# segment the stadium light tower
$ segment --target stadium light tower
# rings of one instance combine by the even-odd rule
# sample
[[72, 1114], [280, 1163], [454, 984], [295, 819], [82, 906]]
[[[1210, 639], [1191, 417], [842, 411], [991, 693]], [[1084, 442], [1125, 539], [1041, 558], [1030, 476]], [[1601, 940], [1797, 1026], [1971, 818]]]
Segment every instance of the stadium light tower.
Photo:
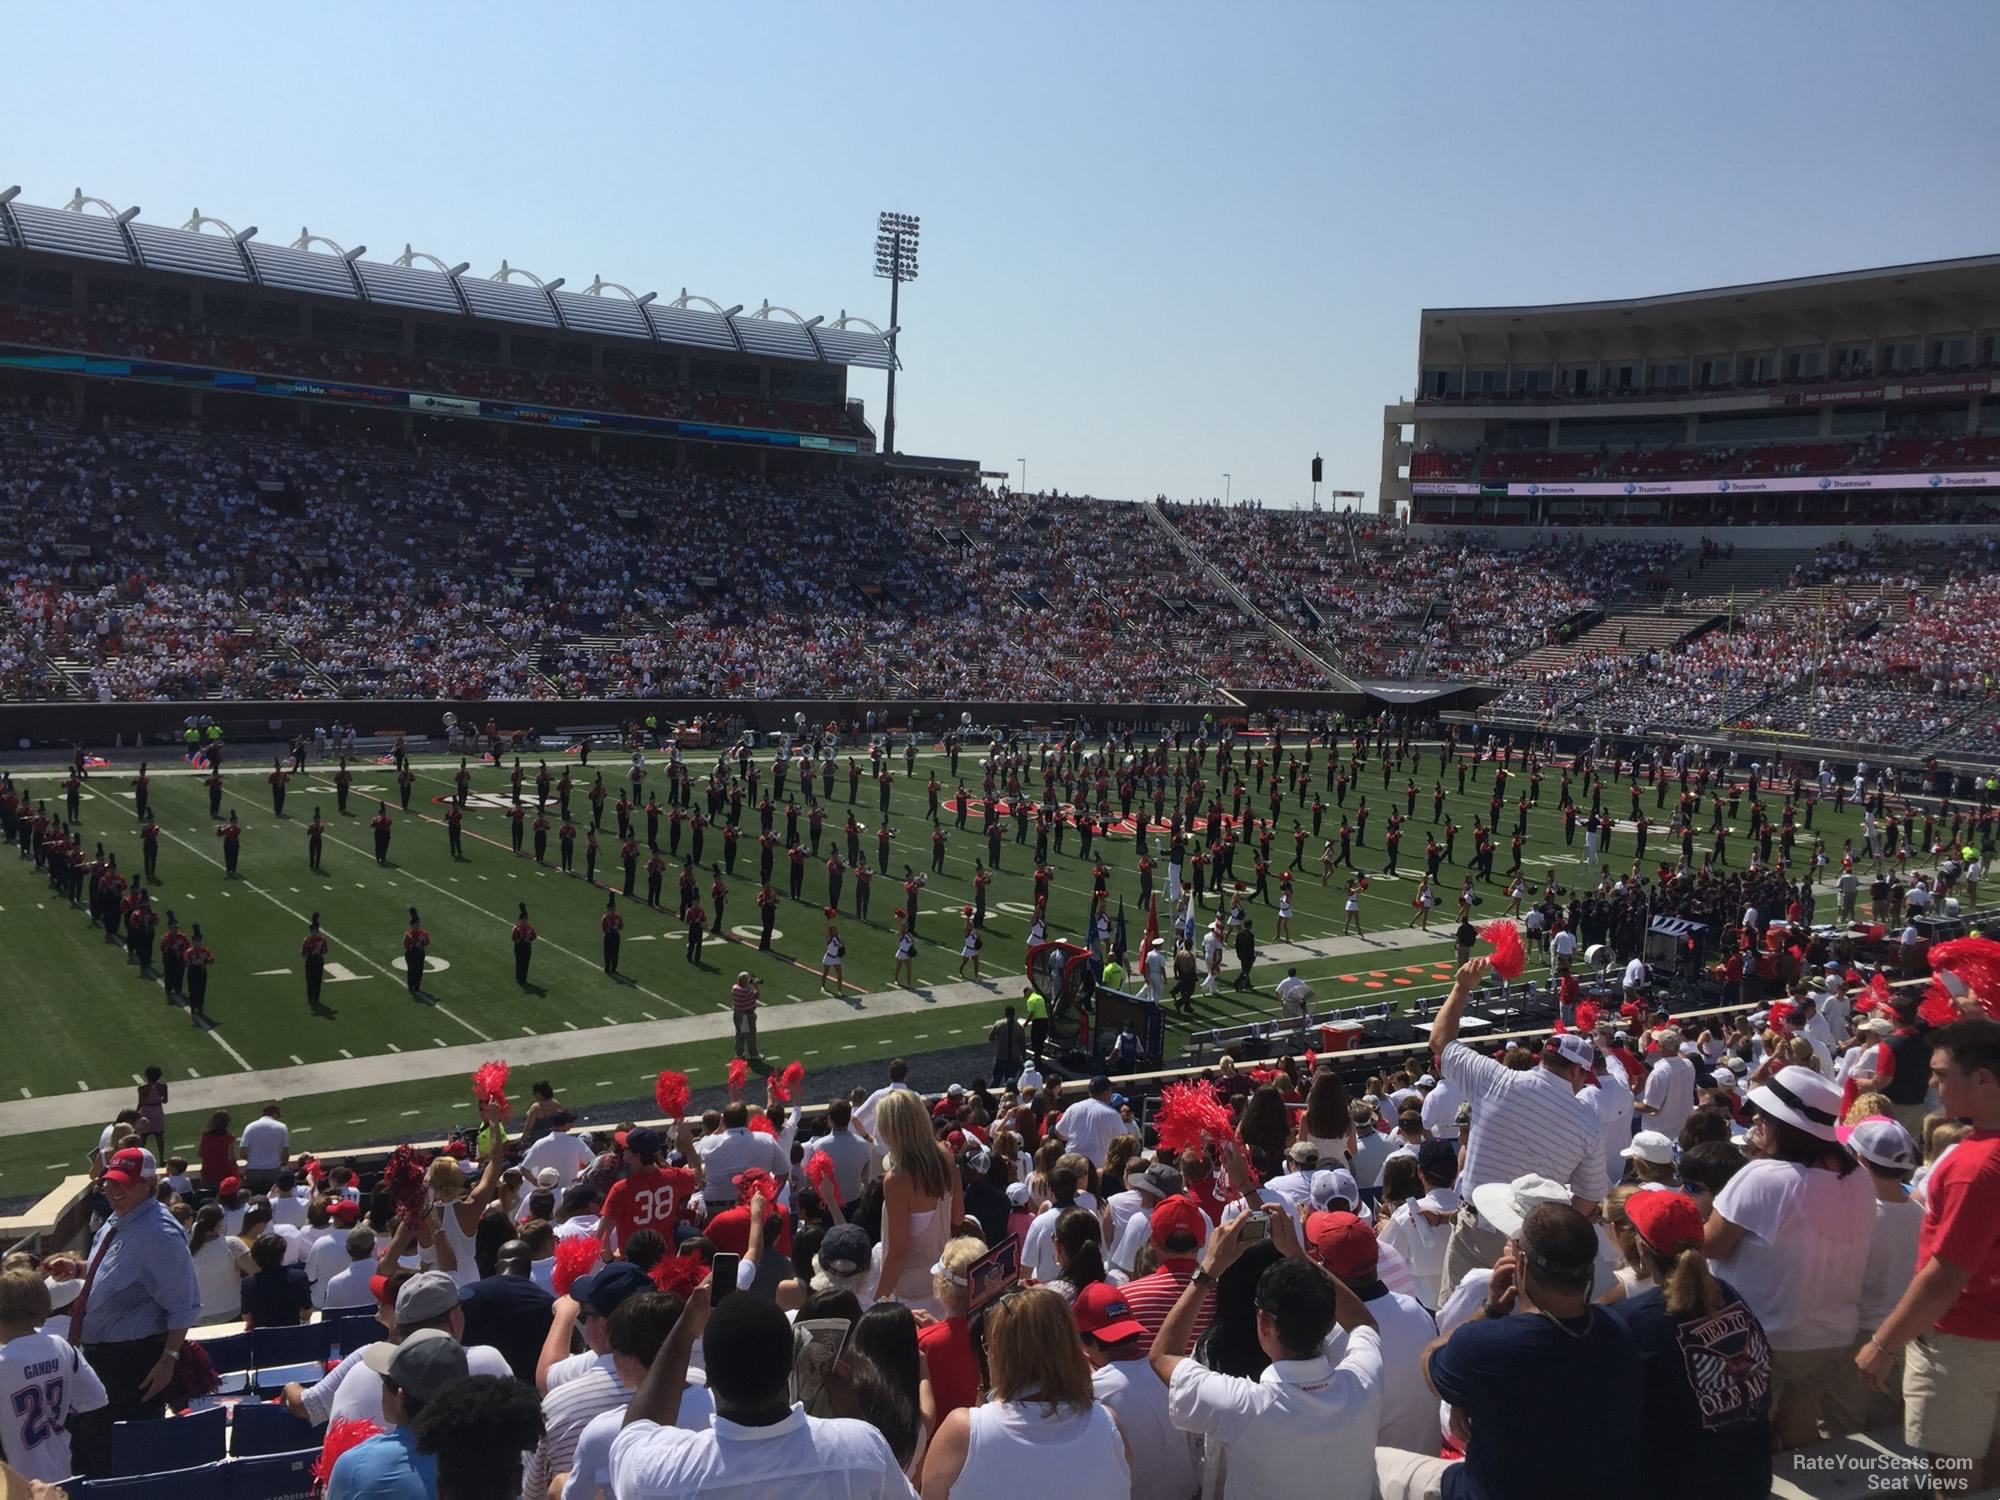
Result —
[[918, 278], [917, 256], [920, 227], [919, 217], [886, 211], [879, 214], [876, 247], [876, 275], [891, 280], [892, 288], [888, 338], [891, 361], [888, 372], [883, 450], [892, 454], [895, 450], [895, 409], [896, 347], [899, 330], [899, 290], [901, 284]]

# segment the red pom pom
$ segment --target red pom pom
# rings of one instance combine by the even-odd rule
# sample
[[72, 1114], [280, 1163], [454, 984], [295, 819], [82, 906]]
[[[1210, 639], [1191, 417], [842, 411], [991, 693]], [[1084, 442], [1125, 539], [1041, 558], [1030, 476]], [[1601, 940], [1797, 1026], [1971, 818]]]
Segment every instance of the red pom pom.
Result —
[[[1953, 976], [1958, 986], [1947, 986], [1946, 1000], [1953, 1010], [1946, 1023], [1962, 1017], [1954, 998], [1959, 987], [1982, 1008], [1989, 1018], [2000, 1019], [2000, 943], [1985, 937], [1966, 937], [1932, 945], [1928, 953], [1928, 961], [1934, 974]], [[1934, 988], [1946, 983], [1942, 978]]]
[[779, 1185], [771, 1174], [761, 1169], [751, 1169], [738, 1174], [734, 1180], [739, 1205], [748, 1206], [754, 1197], [763, 1197], [768, 1204], [776, 1204], [779, 1194]]
[[729, 1088], [735, 1092], [740, 1092], [746, 1085], [749, 1074], [749, 1062], [742, 1058], [735, 1058], [729, 1065], [727, 1077]]
[[297, 1168], [305, 1173], [311, 1182], [315, 1184], [322, 1183], [328, 1175], [326, 1167], [309, 1153], [298, 1158]]
[[1923, 993], [1918, 1012], [1920, 1019], [1933, 1028], [1954, 1023], [1961, 1018], [1961, 1013], [1951, 993], [1940, 980], [1934, 979]]
[[[813, 1154], [805, 1163], [805, 1174], [810, 1185], [823, 1199], [838, 1196], [837, 1174], [834, 1162], [824, 1151]], [[833, 1190], [830, 1195], [827, 1184], [833, 1183]]]
[[802, 1061], [795, 1060], [771, 1081], [771, 1090], [774, 1098], [781, 1102], [791, 1103], [802, 1084], [805, 1072]]
[[827, 906], [824, 910], [825, 917], [830, 921], [837, 918], [839, 914], [838, 909], [832, 906]]
[[1789, 1018], [1795, 1008], [1791, 1001], [1782, 999], [1773, 1002], [1768, 1009], [1768, 1026], [1782, 1036], [1790, 1033]]
[[650, 1274], [658, 1290], [680, 1296], [685, 1301], [699, 1286], [709, 1271], [698, 1255], [677, 1255], [667, 1257], [656, 1263]]
[[1504, 980], [1511, 981], [1520, 977], [1526, 966], [1526, 956], [1518, 928], [1511, 921], [1499, 920], [1487, 924], [1480, 932], [1481, 939], [1494, 947], [1491, 963], [1492, 970]]
[[574, 1282], [594, 1270], [600, 1258], [601, 1243], [594, 1235], [576, 1235], [557, 1241], [552, 1279], [553, 1288], [558, 1296], [567, 1296]]
[[1595, 1030], [1599, 1015], [1599, 1007], [1592, 1001], [1583, 1001], [1577, 1006], [1576, 1021], [1578, 1031], [1587, 1035]]
[[322, 1487], [326, 1484], [338, 1459], [354, 1447], [383, 1431], [377, 1424], [363, 1419], [341, 1418], [332, 1422], [327, 1429], [319, 1455], [312, 1464], [310, 1472], [315, 1482]]
[[749, 1116], [748, 1127], [752, 1133], [764, 1135], [776, 1138], [779, 1133], [778, 1129], [768, 1116], [760, 1112]]
[[1885, 974], [1878, 972], [1873, 977], [1867, 989], [1855, 1002], [1855, 1009], [1863, 1013], [1869, 1013], [1880, 1007], [1891, 1007], [1893, 999], [1893, 991]]
[[1175, 1152], [1198, 1147], [1205, 1141], [1228, 1139], [1233, 1135], [1234, 1123], [1229, 1110], [1217, 1101], [1203, 1084], [1189, 1082], [1169, 1085], [1163, 1092], [1161, 1105], [1155, 1116], [1157, 1138], [1161, 1148]]
[[1308, 1079], [1317, 1071], [1318, 1056], [1315, 1050], [1309, 1047], [1305, 1051], [1306, 1072]]
[[678, 1121], [685, 1116], [689, 1095], [689, 1086], [686, 1074], [669, 1070], [661, 1071], [656, 1079], [655, 1094], [656, 1106], [669, 1121]]
[[511, 1070], [507, 1062], [495, 1060], [483, 1064], [472, 1074], [472, 1092], [474, 1100], [483, 1108], [489, 1105], [495, 1106], [503, 1120], [512, 1112], [504, 1091]]
[[425, 1173], [428, 1161], [406, 1143], [395, 1148], [385, 1165], [382, 1182], [399, 1216], [414, 1225], [421, 1216], [426, 1198]]

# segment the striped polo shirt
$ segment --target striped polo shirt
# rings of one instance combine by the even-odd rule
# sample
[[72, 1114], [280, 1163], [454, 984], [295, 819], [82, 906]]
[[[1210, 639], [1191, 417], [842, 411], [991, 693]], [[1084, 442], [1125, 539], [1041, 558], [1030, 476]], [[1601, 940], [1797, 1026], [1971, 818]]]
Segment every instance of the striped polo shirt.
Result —
[[1441, 1071], [1472, 1105], [1472, 1123], [1467, 1158], [1457, 1186], [1467, 1200], [1479, 1185], [1510, 1182], [1533, 1173], [1568, 1185], [1577, 1199], [1600, 1200], [1609, 1192], [1597, 1117], [1591, 1108], [1578, 1100], [1568, 1083], [1540, 1065], [1526, 1070], [1513, 1070], [1456, 1040], [1442, 1050]]

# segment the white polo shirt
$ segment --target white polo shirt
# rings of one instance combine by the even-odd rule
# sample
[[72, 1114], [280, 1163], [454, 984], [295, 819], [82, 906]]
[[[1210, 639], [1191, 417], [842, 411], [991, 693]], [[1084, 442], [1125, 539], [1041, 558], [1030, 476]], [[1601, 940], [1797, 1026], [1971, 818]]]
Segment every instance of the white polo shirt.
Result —
[[1475, 1123], [1465, 1165], [1456, 1186], [1468, 1198], [1476, 1187], [1493, 1182], [1510, 1182], [1532, 1173], [1569, 1185], [1577, 1198], [1600, 1201], [1609, 1190], [1600, 1143], [1602, 1127], [1594, 1109], [1578, 1100], [1568, 1084], [1545, 1067], [1513, 1071], [1456, 1039], [1442, 1051], [1441, 1071], [1471, 1101]]
[[626, 1425], [611, 1444], [611, 1490], [622, 1500], [662, 1500], [700, 1496], [713, 1500], [743, 1500], [782, 1493], [789, 1500], [908, 1500], [913, 1493], [885, 1439], [875, 1428], [859, 1420], [810, 1418], [798, 1405], [784, 1420], [764, 1428], [745, 1427], [717, 1416], [703, 1432], [686, 1432], [643, 1421]]
[[1225, 1462], [1229, 1493], [1257, 1496], [1291, 1494], [1304, 1474], [1315, 1476], [1314, 1491], [1325, 1500], [1370, 1500], [1375, 1491], [1374, 1453], [1382, 1408], [1383, 1366], [1380, 1337], [1373, 1328], [1354, 1329], [1337, 1366], [1322, 1353], [1305, 1360], [1275, 1360], [1256, 1381], [1218, 1374], [1189, 1358], [1176, 1367], [1168, 1389], [1169, 1411], [1175, 1427], [1207, 1438], [1208, 1467]]
[[568, 1131], [554, 1131], [532, 1145], [523, 1155], [520, 1165], [524, 1176], [533, 1185], [544, 1168], [553, 1168], [557, 1173], [555, 1190], [559, 1193], [572, 1185], [580, 1174], [594, 1163], [595, 1155], [587, 1143]]
[[246, 1171], [277, 1171], [282, 1164], [289, 1144], [289, 1129], [281, 1120], [271, 1116], [261, 1115], [243, 1128], [239, 1143], [244, 1155]]
[[1054, 1128], [1061, 1136], [1069, 1149], [1102, 1168], [1111, 1142], [1126, 1129], [1117, 1109], [1097, 1099], [1087, 1097], [1068, 1107], [1057, 1121]]

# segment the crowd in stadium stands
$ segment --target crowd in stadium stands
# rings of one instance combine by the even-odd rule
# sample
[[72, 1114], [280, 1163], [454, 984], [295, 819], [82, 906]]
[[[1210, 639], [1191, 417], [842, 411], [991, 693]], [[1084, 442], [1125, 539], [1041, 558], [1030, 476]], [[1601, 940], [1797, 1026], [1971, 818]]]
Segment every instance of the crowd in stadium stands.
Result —
[[1993, 542], [1942, 549], [1878, 541], [1869, 547], [1826, 547], [1793, 568], [1793, 590], [1773, 595], [1676, 651], [1582, 650], [1511, 689], [1492, 706], [1496, 712], [1625, 726], [1766, 728], [1836, 741], [1884, 745], [1920, 745], [1946, 738], [1957, 749], [1992, 741], [1994, 670], [2000, 659], [2000, 550]]
[[1603, 446], [1593, 450], [1438, 449], [1430, 446], [1411, 455], [1411, 480], [1470, 479], [1476, 471], [1483, 482], [1549, 482], [1626, 479], [1701, 479], [1762, 476], [1980, 469], [2000, 464], [2000, 436], [1894, 436], [1878, 433], [1862, 439], [1755, 445], [1668, 446], [1615, 451]]
[[62, 307], [0, 303], [0, 341], [320, 380], [348, 382], [499, 401], [516, 401], [570, 408], [849, 436], [866, 435], [866, 428], [841, 405], [822, 402], [762, 399], [753, 392], [724, 393], [648, 381], [629, 371], [625, 378], [593, 377], [587, 371], [509, 368], [465, 358], [427, 357], [275, 335], [218, 331], [162, 322], [116, 304], [94, 304], [86, 317]]

